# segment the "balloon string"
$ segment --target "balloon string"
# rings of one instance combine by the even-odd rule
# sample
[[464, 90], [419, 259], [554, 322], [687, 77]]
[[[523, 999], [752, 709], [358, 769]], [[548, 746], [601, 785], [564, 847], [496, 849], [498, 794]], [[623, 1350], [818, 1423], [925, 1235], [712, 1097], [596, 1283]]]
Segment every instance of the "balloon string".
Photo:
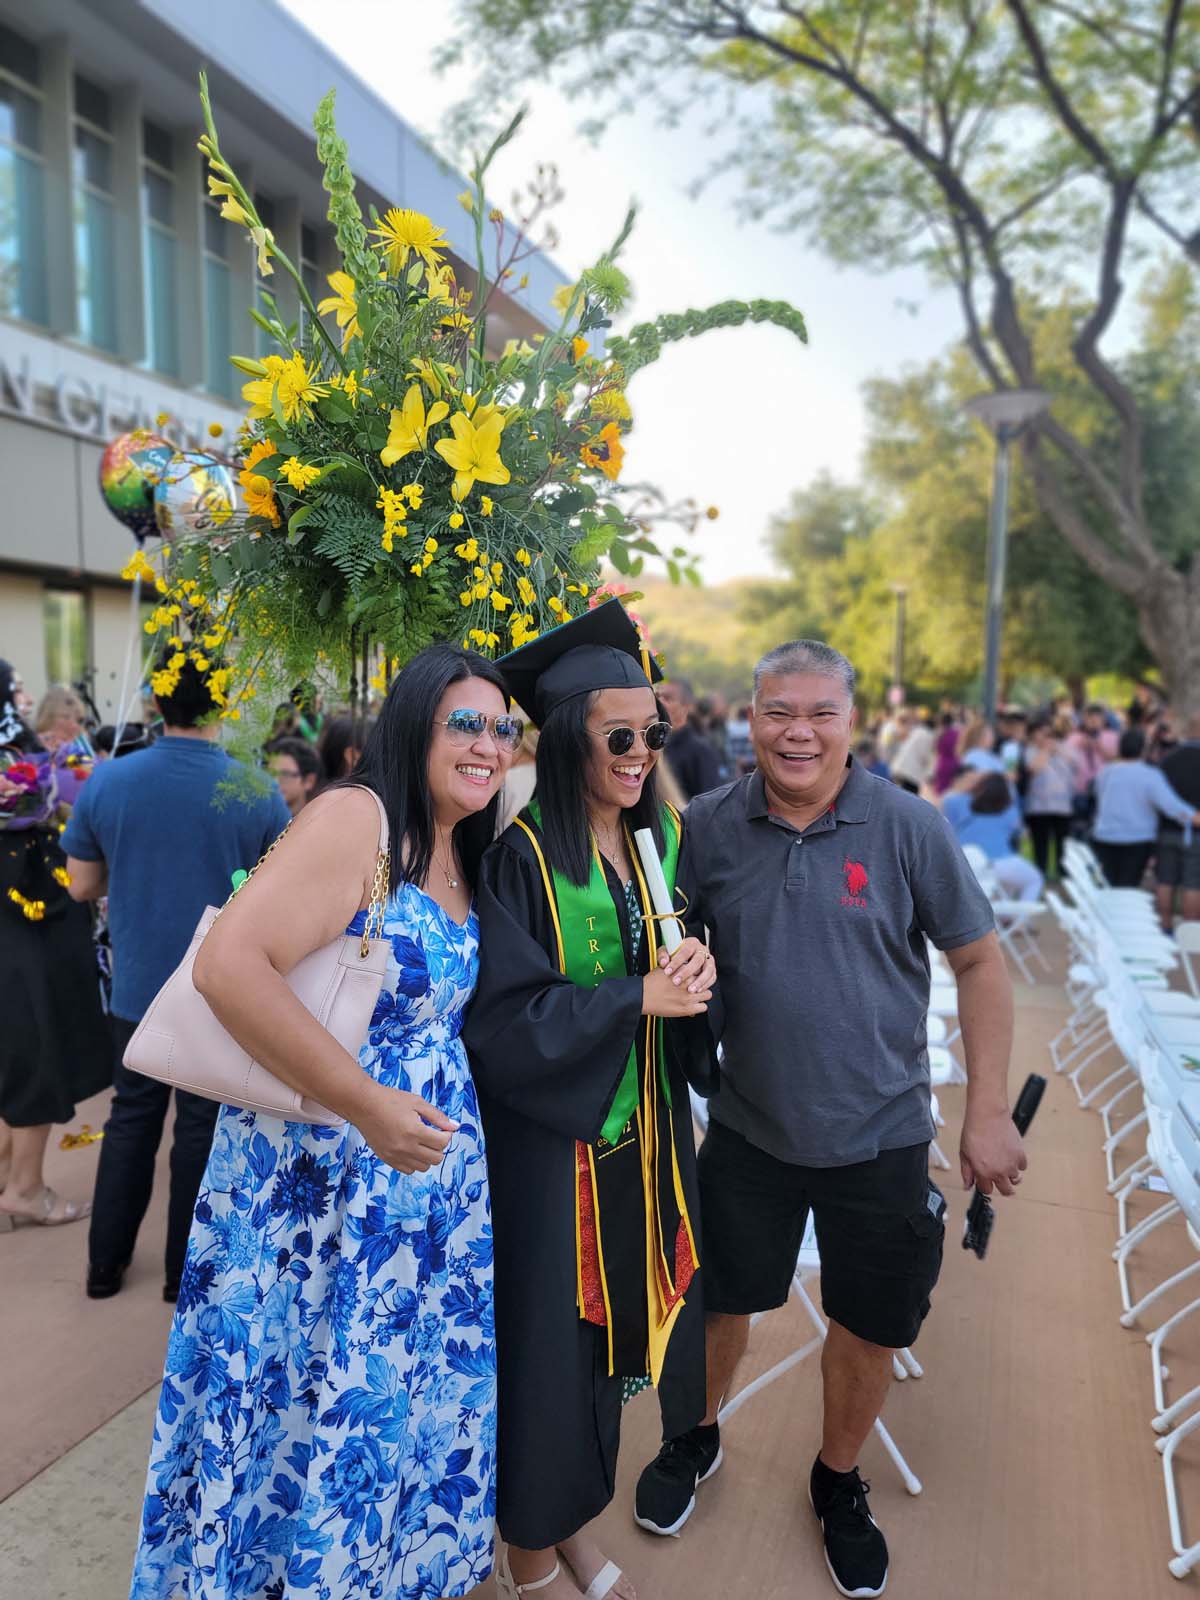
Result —
[[128, 718], [128, 705], [129, 683], [135, 644], [141, 631], [140, 624], [140, 606], [142, 577], [139, 569], [134, 578], [131, 593], [130, 619], [118, 708], [118, 721], [111, 754], [115, 758], [119, 751], [122, 737]]

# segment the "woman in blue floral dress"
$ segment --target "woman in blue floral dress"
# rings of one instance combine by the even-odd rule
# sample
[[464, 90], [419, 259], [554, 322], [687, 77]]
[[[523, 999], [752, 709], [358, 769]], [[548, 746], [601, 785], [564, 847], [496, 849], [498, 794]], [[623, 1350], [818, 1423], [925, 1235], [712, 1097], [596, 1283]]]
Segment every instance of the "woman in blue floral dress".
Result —
[[378, 808], [360, 789], [334, 789], [305, 809], [280, 847], [222, 916], [196, 965], [196, 983], [232, 1035], [278, 1075], [347, 1118], [345, 1127], [307, 1126], [223, 1107], [199, 1199], [168, 1350], [133, 1578], [132, 1600], [412, 1599], [466, 1595], [491, 1571], [495, 1490], [495, 1353], [490, 1206], [479, 1110], [458, 1032], [477, 974], [478, 931], [469, 887], [494, 826], [498, 792], [520, 734], [493, 667], [476, 655], [439, 645], [416, 657], [394, 683], [354, 779], [379, 794], [389, 815], [392, 866], [384, 929], [393, 947], [377, 1008], [357, 1063], [315, 1022], [278, 975], [343, 930], [360, 932], [374, 874]]

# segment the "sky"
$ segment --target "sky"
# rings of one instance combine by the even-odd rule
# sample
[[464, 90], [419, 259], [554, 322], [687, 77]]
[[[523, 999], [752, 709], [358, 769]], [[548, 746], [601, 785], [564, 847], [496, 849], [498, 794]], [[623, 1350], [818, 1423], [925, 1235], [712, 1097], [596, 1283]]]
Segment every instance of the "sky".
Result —
[[[615, 326], [728, 298], [788, 300], [806, 316], [809, 343], [767, 326], [718, 331], [667, 349], [660, 362], [634, 376], [628, 392], [637, 424], [628, 439], [624, 477], [657, 483], [673, 500], [690, 496], [721, 511], [717, 521], [701, 523], [694, 542], [708, 583], [772, 570], [764, 539], [771, 514], [786, 508], [790, 494], [824, 469], [844, 479], [856, 476], [864, 437], [863, 380], [931, 359], [961, 335], [949, 295], [932, 293], [916, 271], [878, 275], [836, 268], [793, 236], [778, 235], [764, 224], [737, 221], [728, 185], [690, 199], [687, 185], [705, 170], [705, 154], [692, 133], [661, 128], [650, 109], [614, 119], [598, 147], [575, 131], [583, 117], [597, 114], [597, 102], [571, 105], [555, 87], [530, 86], [530, 115], [494, 167], [489, 192], [502, 205], [542, 159], [556, 161], [567, 198], [552, 215], [561, 240], [554, 257], [573, 276], [612, 243], [631, 197], [640, 202], [639, 224], [621, 260], [634, 285], [634, 300]], [[442, 115], [469, 87], [470, 70], [437, 77], [431, 59], [452, 25], [453, 9], [381, 0], [283, 0], [283, 5], [402, 116], [437, 144]]]

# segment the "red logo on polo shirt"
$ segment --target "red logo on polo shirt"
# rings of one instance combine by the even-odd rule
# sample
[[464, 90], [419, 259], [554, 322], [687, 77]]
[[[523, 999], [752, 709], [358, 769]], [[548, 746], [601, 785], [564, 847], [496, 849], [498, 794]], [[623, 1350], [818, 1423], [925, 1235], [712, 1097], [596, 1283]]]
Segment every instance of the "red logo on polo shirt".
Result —
[[841, 897], [841, 905], [861, 908], [867, 908], [864, 892], [869, 882], [868, 874], [862, 863], [845, 858], [843, 866], [847, 892]]

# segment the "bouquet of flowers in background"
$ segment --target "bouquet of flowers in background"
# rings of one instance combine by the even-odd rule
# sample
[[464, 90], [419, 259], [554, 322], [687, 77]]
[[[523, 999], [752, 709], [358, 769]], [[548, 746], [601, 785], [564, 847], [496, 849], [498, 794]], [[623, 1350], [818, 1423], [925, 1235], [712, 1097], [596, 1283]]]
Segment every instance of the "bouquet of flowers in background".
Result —
[[52, 754], [43, 750], [28, 754], [8, 750], [0, 751], [0, 832], [25, 829], [48, 824], [57, 818], [61, 808], [73, 805], [82, 784], [92, 772], [91, 758], [65, 749]]
[[[281, 684], [308, 675], [322, 659], [337, 669], [381, 660], [380, 685], [395, 667], [434, 639], [460, 640], [488, 654], [502, 654], [585, 609], [605, 558], [635, 578], [647, 557], [663, 559], [674, 581], [700, 581], [685, 544], [661, 550], [654, 535], [663, 521], [693, 525], [704, 513], [692, 503], [667, 508], [651, 489], [622, 484], [624, 437], [633, 422], [626, 384], [672, 340], [750, 320], [774, 322], [804, 339], [803, 318], [786, 303], [735, 302], [648, 323], [591, 348], [630, 292], [618, 259], [633, 222], [632, 211], [610, 251], [557, 296], [559, 326], [533, 343], [510, 341], [501, 353], [489, 353], [486, 330], [497, 290], [512, 280], [528, 245], [529, 216], [515, 232], [486, 204], [485, 179], [494, 156], [517, 130], [518, 116], [477, 163], [461, 201], [475, 223], [476, 283], [470, 290], [455, 281], [442, 228], [416, 211], [395, 209], [364, 219], [328, 95], [315, 116], [318, 146], [341, 265], [329, 275], [330, 296], [314, 306], [299, 273], [264, 226], [250, 193], [222, 154], [203, 76], [201, 96], [207, 131], [200, 142], [224, 216], [248, 228], [264, 276], [277, 264], [294, 279], [305, 313], [302, 333], [282, 323], [270, 295], [253, 315], [280, 348], [259, 360], [234, 355], [249, 410], [237, 460], [246, 513], [204, 537], [175, 540], [159, 583], [160, 601], [146, 628], [182, 658], [222, 652], [221, 701], [230, 715], [264, 672]], [[533, 190], [532, 217], [554, 198], [544, 174]], [[496, 241], [493, 269], [485, 260], [489, 235]]]

